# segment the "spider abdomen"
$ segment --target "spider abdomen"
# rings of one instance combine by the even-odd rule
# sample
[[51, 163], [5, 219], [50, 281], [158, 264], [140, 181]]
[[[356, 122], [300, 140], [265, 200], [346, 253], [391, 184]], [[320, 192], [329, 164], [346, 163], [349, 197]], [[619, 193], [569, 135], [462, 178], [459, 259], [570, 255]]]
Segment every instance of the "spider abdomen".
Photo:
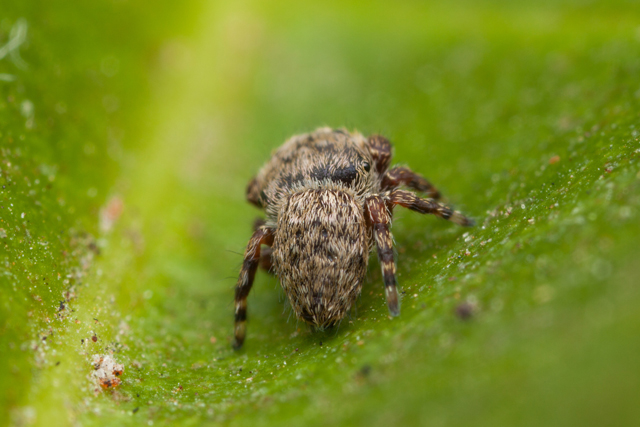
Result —
[[273, 267], [297, 317], [312, 325], [323, 328], [335, 325], [346, 315], [360, 293], [367, 268], [369, 251], [369, 236], [362, 208], [353, 196], [344, 191], [332, 189], [308, 189], [291, 194], [286, 202], [282, 203], [278, 217], [273, 246]]

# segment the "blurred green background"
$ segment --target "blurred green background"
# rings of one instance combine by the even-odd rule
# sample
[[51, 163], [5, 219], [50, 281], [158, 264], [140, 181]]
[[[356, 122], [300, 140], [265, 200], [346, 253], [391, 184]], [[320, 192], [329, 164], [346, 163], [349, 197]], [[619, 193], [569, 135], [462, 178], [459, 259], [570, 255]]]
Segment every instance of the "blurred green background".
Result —
[[[635, 426], [640, 416], [640, 290], [638, 284], [640, 181], [640, 9], [635, 1], [541, 1], [355, 2], [110, 0], [37, 2], [0, 0], [0, 425], [369, 425]], [[395, 143], [395, 160], [427, 176], [443, 191], [449, 203], [477, 219], [471, 230], [398, 209], [394, 226], [402, 300], [402, 316], [389, 319], [376, 260], [372, 258], [368, 281], [352, 316], [337, 330], [314, 334], [292, 317], [276, 279], [259, 272], [249, 303], [248, 341], [241, 352], [231, 352], [233, 287], [257, 211], [243, 200], [245, 185], [273, 150], [289, 136], [325, 125], [387, 135]], [[125, 367], [121, 386], [97, 394], [90, 379], [92, 355], [111, 355]]]

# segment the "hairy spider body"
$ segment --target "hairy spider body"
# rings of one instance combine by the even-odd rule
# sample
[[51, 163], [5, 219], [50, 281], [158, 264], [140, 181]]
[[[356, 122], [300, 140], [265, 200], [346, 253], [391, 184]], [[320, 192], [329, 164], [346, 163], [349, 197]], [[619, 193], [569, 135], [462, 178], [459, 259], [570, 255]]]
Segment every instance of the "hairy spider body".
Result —
[[[426, 179], [404, 167], [388, 169], [391, 158], [391, 143], [381, 136], [365, 137], [356, 132], [321, 128], [311, 133], [292, 137], [276, 151], [247, 188], [247, 197], [250, 202], [265, 210], [267, 219], [259, 222], [245, 252], [243, 265], [236, 288], [235, 319], [236, 323], [234, 347], [239, 348], [244, 341], [246, 330], [246, 302], [258, 265], [277, 274], [297, 317], [305, 322], [320, 328], [332, 327], [345, 317], [361, 292], [371, 248], [376, 245], [383, 276], [388, 307], [392, 315], [399, 315], [392, 236], [389, 229], [393, 207], [398, 204], [421, 213], [431, 213], [462, 225], [472, 225], [470, 220], [436, 201], [440, 194]], [[432, 198], [422, 199], [407, 191], [398, 189], [402, 185], [422, 192]], [[262, 244], [272, 247], [261, 253]]]

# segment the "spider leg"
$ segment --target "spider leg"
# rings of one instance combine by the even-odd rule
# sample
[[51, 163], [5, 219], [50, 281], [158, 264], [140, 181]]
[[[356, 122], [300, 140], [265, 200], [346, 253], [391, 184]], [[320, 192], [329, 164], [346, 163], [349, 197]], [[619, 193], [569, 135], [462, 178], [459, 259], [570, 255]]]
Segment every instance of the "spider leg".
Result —
[[254, 232], [266, 225], [266, 221], [264, 218], [258, 217], [254, 220], [252, 227]]
[[375, 169], [379, 174], [383, 174], [386, 171], [390, 164], [392, 155], [391, 150], [391, 144], [389, 140], [379, 135], [373, 135], [368, 137], [368, 149], [372, 156], [375, 163]]
[[275, 271], [273, 270], [272, 249], [271, 247], [267, 247], [262, 250], [260, 257], [259, 263], [259, 267], [263, 270], [272, 275], [275, 275]]
[[262, 201], [260, 199], [260, 187], [259, 182], [255, 176], [249, 183], [246, 189], [246, 196], [248, 201], [254, 205], [258, 207], [263, 207]]
[[410, 169], [406, 167], [394, 167], [386, 172], [382, 180], [381, 187], [381, 191], [392, 190], [402, 185], [426, 194], [429, 198], [438, 199], [441, 197], [440, 192], [427, 180], [421, 175], [414, 172]]
[[403, 190], [396, 189], [384, 194], [391, 210], [395, 205], [399, 205], [417, 212], [424, 214], [432, 214], [455, 223], [462, 226], [470, 226], [474, 225], [474, 221], [457, 211], [455, 211], [443, 204], [431, 199], [420, 198], [411, 192]]
[[[273, 270], [272, 251], [273, 250], [269, 247], [262, 249], [259, 262], [259, 267], [270, 274], [274, 275], [275, 271]], [[265, 226], [266, 222], [263, 218], [258, 217], [254, 220], [253, 227], [253, 232], [257, 231], [260, 227]]]
[[263, 244], [272, 246], [274, 237], [273, 230], [264, 226], [260, 226], [254, 233], [250, 239], [244, 254], [244, 259], [238, 281], [235, 288], [235, 326], [234, 333], [235, 339], [233, 347], [238, 350], [242, 345], [244, 341], [246, 333], [247, 303], [247, 297], [252, 287], [255, 275], [261, 256], [260, 246]]
[[393, 239], [390, 231], [391, 215], [383, 198], [379, 196], [371, 196], [365, 200], [365, 207], [367, 218], [372, 229], [376, 244], [379, 262], [380, 263], [385, 287], [385, 292], [389, 311], [392, 316], [398, 316], [400, 312], [397, 289], [397, 284], [395, 275], [396, 271], [396, 266], [394, 261], [393, 244]]

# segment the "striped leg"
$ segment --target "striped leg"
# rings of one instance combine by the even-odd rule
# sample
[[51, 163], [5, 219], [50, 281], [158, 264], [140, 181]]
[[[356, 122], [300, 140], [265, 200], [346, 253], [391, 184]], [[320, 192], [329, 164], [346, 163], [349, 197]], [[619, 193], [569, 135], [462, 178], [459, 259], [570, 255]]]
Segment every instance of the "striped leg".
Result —
[[408, 191], [396, 189], [386, 194], [386, 198], [391, 207], [395, 205], [400, 205], [404, 207], [423, 214], [432, 214], [455, 223], [462, 226], [472, 226], [474, 222], [459, 212], [452, 209], [434, 200], [420, 198]]
[[367, 139], [369, 152], [370, 152], [374, 161], [374, 169], [380, 174], [384, 173], [387, 169], [391, 161], [391, 143], [386, 138], [379, 135], [372, 135]]
[[[262, 269], [272, 275], [275, 275], [275, 271], [273, 270], [272, 249], [268, 247], [262, 250], [260, 255], [259, 266]], [[253, 228], [254, 232], [265, 225], [266, 221], [261, 218], [256, 218], [253, 224]]]
[[234, 331], [235, 339], [233, 347], [238, 350], [244, 342], [246, 331], [247, 303], [247, 298], [252, 286], [257, 268], [259, 264], [261, 256], [260, 246], [263, 244], [270, 246], [273, 244], [273, 230], [263, 225], [255, 231], [248, 244], [244, 254], [244, 260], [238, 281], [235, 290], [235, 329]]
[[368, 219], [371, 225], [376, 244], [379, 261], [382, 271], [388, 308], [392, 316], [398, 316], [400, 312], [398, 298], [395, 273], [396, 269], [393, 251], [393, 240], [390, 230], [391, 216], [382, 197], [378, 196], [372, 196], [365, 200], [365, 207]]
[[402, 185], [426, 194], [429, 198], [438, 199], [440, 198], [440, 192], [427, 180], [422, 176], [414, 172], [410, 169], [406, 167], [395, 167], [386, 172], [381, 183], [381, 188], [383, 191], [388, 190], [392, 190]]

